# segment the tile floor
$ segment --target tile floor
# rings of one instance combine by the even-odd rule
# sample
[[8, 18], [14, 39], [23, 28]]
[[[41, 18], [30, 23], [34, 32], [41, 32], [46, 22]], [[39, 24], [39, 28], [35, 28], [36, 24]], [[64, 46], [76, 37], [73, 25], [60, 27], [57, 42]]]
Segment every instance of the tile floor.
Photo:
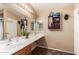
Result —
[[39, 47], [37, 47], [32, 51], [32, 55], [75, 55], [73, 54], [64, 52], [53, 50], [48, 49]]

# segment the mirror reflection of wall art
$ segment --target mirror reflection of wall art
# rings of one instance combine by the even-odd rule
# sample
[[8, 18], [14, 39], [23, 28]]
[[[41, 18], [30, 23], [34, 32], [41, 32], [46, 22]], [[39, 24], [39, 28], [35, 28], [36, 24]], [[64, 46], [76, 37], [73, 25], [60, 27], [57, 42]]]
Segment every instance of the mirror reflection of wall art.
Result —
[[20, 25], [20, 29], [24, 29], [25, 27], [26, 25], [27, 27], [27, 19], [25, 18], [26, 19], [22, 19], [19, 21], [18, 22]]
[[60, 13], [58, 12], [51, 12], [48, 17], [48, 28], [51, 29], [60, 29]]

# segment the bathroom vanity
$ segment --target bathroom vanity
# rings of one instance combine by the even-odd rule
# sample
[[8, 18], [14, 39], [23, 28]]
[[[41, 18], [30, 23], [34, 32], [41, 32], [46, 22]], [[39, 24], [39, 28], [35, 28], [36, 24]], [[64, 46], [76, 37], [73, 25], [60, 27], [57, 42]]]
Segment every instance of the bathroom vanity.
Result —
[[27, 46], [14, 53], [12, 54], [15, 55], [30, 55], [31, 53], [31, 48], [32, 50], [31, 45], [31, 44]]
[[[27, 39], [24, 37], [13, 38], [13, 41], [9, 42], [8, 41], [2, 42], [0, 42], [0, 55], [27, 55], [31, 54], [32, 47], [31, 49], [32, 42], [33, 43], [43, 37], [44, 37], [44, 34], [40, 33], [37, 34], [32, 36]], [[18, 39], [18, 40], [17, 41], [17, 39]]]
[[[31, 54], [32, 47], [32, 43], [33, 43], [43, 37], [44, 37], [44, 34], [42, 33], [37, 33], [35, 32], [43, 31], [41, 30], [42, 26], [42, 23], [41, 22], [37, 22], [36, 19], [37, 14], [36, 13], [33, 9], [32, 11], [34, 12], [29, 12], [27, 11], [28, 9], [23, 7], [28, 6], [29, 7], [29, 10], [31, 10], [30, 7], [32, 7], [27, 4], [3, 4], [1, 5], [6, 6], [2, 9], [1, 13], [2, 12], [3, 17], [0, 21], [1, 24], [0, 25], [1, 28], [0, 29], [1, 34], [0, 35], [0, 41], [1, 39], [0, 44], [0, 55], [27, 55]], [[26, 33], [26, 29], [27, 31], [27, 33], [35, 33], [33, 35], [32, 35], [28, 38], [27, 38], [23, 36], [27, 36], [22, 34]], [[22, 37], [17, 37], [17, 36], [21, 36]], [[20, 21], [22, 22], [19, 22]], [[35, 23], [32, 23], [33, 22]]]

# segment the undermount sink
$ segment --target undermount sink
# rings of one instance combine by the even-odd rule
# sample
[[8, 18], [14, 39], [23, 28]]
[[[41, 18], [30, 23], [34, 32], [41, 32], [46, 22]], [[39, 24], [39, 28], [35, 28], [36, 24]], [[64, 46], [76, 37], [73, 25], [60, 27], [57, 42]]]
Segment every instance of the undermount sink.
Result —
[[19, 41], [16, 40], [14, 41], [9, 41], [11, 42], [7, 41], [6, 43], [0, 45], [0, 53], [8, 53], [6, 52], [10, 50], [7, 48], [13, 48], [17, 47], [17, 46], [22, 44], [22, 40], [17, 40]]
[[11, 41], [7, 40], [4, 42], [0, 44], [0, 48], [8, 47], [14, 45], [20, 44], [24, 42], [25, 40], [23, 38], [23, 40], [15, 38], [14, 37]]
[[9, 41], [8, 45], [16, 45], [21, 44], [26, 40], [14, 40], [10, 42]]

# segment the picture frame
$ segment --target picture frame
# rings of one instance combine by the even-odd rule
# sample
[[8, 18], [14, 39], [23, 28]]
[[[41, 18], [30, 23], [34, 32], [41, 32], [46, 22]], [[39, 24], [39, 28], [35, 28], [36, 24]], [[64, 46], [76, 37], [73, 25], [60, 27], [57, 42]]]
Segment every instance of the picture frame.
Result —
[[60, 13], [58, 12], [56, 13], [52, 13], [52, 15], [50, 16], [48, 16], [48, 29], [60, 29]]

